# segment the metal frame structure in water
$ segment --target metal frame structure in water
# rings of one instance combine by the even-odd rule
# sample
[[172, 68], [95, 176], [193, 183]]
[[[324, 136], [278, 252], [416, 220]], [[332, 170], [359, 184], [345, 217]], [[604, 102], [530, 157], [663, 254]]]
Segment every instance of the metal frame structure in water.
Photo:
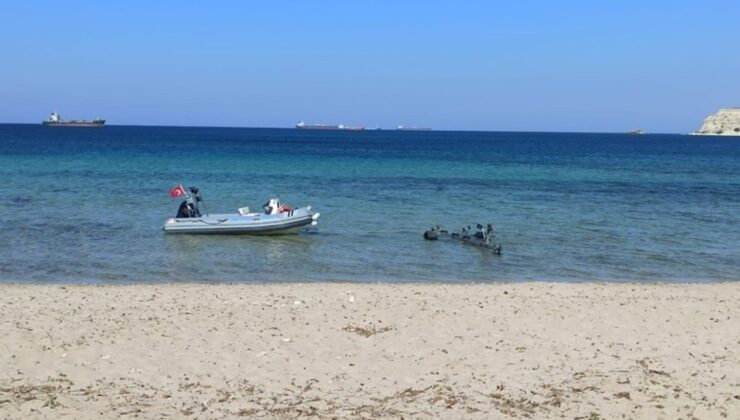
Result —
[[490, 251], [494, 254], [501, 255], [502, 251], [502, 244], [495, 242], [495, 236], [492, 224], [488, 224], [485, 228], [480, 224], [476, 224], [477, 231], [471, 234], [471, 226], [469, 225], [461, 229], [460, 233], [454, 232], [450, 232], [446, 229], [442, 229], [439, 225], [431, 227], [429, 230], [425, 231], [423, 236], [425, 240], [437, 240], [441, 238], [456, 240], [460, 241], [465, 244], [480, 247]]

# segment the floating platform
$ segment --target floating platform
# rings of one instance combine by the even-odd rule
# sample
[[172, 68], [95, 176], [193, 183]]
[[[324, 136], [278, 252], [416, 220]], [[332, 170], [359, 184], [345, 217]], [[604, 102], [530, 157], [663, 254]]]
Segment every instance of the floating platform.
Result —
[[502, 245], [495, 241], [495, 236], [492, 224], [487, 224], [486, 228], [480, 224], [476, 224], [476, 231], [471, 233], [471, 226], [469, 225], [461, 229], [460, 232], [451, 232], [448, 230], [440, 228], [439, 225], [431, 227], [429, 230], [425, 231], [423, 236], [425, 240], [441, 240], [439, 239], [459, 241], [465, 244], [483, 248], [496, 255], [501, 255], [502, 251]]

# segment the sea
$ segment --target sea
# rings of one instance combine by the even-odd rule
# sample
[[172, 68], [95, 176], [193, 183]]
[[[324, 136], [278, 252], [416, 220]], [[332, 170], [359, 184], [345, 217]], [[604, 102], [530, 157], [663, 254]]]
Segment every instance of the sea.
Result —
[[[0, 125], [0, 282], [40, 283], [277, 282], [484, 282], [561, 281], [714, 282], [740, 279], [740, 137], [699, 137], [682, 135], [439, 131], [338, 131], [283, 129], [108, 126], [100, 129], [4, 124]], [[292, 206], [310, 205], [321, 214], [317, 228], [291, 236], [165, 235], [162, 224], [177, 211], [179, 200], [170, 198], [167, 191], [179, 184], [199, 187], [209, 212], [234, 212], [243, 205], [256, 209], [273, 196]], [[494, 225], [496, 241], [502, 243], [502, 255], [454, 241], [424, 241], [423, 232], [436, 224], [453, 232], [477, 223]]]

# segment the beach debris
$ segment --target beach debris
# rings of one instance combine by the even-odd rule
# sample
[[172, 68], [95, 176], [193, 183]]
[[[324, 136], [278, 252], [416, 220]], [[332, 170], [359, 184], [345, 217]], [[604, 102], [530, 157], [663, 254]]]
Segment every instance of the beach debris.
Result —
[[373, 324], [368, 327], [364, 327], [352, 325], [348, 325], [343, 328], [343, 331], [350, 332], [360, 335], [364, 337], [367, 337], [389, 331], [394, 328], [389, 326], [378, 328], [376, 328]]
[[57, 396], [52, 394], [48, 394], [48, 400], [44, 403], [42, 407], [47, 407], [51, 409], [53, 409], [60, 405], [57, 401]]
[[631, 397], [629, 392], [618, 392], [613, 395], [617, 398], [621, 398], [631, 400]]
[[292, 303], [296, 306], [301, 305], [303, 302], [299, 300], [296, 300]]
[[286, 337], [287, 338], [283, 338], [282, 341], [287, 343], [291, 341], [291, 339]]
[[354, 303], [355, 302], [355, 298], [354, 295], [350, 295], [348, 299], [350, 303]]
[[435, 241], [443, 238], [460, 241], [466, 244], [483, 248], [490, 251], [496, 255], [501, 255], [502, 251], [502, 244], [495, 242], [495, 236], [492, 224], [487, 224], [485, 227], [481, 224], [477, 224], [475, 233], [471, 233], [471, 226], [463, 227], [460, 232], [451, 232], [446, 229], [442, 229], [439, 225], [433, 226], [423, 234], [424, 239]]
[[649, 364], [649, 360], [648, 358], [644, 358], [636, 362], [642, 367], [645, 374], [650, 375], [657, 375], [669, 377], [671, 376], [670, 374], [662, 370], [656, 369], [651, 368]]

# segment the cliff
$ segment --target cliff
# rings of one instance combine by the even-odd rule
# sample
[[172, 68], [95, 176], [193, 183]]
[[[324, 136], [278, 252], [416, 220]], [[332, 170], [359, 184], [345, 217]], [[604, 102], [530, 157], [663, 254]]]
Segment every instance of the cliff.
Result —
[[717, 113], [705, 118], [702, 126], [698, 130], [690, 134], [697, 135], [715, 135], [740, 136], [740, 108], [726, 108], [724, 109], [720, 109]]

